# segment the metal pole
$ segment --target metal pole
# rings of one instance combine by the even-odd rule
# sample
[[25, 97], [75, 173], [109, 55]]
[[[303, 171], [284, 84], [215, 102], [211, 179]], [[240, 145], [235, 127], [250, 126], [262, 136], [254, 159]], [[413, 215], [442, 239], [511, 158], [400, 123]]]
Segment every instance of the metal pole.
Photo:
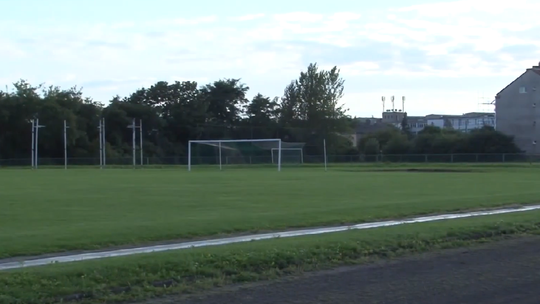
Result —
[[191, 141], [188, 141], [188, 171], [191, 171]]
[[282, 143], [281, 138], [278, 143], [278, 171], [281, 171], [282, 152]]
[[68, 121], [64, 120], [64, 154], [64, 166], [66, 170], [67, 168], [67, 131], [68, 125], [67, 127], [67, 122]]
[[35, 167], [35, 129], [36, 131], [35, 123], [35, 119], [33, 119], [31, 120], [32, 126], [32, 135], [31, 150], [32, 154], [31, 159], [31, 164], [33, 170]]
[[327, 140], [323, 139], [323, 145], [324, 161], [325, 171], [327, 171], [327, 156], [326, 145], [326, 141]]
[[136, 128], [135, 122], [135, 118], [133, 118], [132, 123], [132, 149], [133, 165], [135, 168], [136, 164], [136, 132], [135, 128]]
[[222, 170], [222, 153], [221, 146], [221, 142], [219, 142], [219, 162], [220, 170]]
[[102, 159], [103, 167], [107, 166], [106, 165], [106, 135], [105, 120], [103, 117], [102, 119], [102, 156], [103, 154]]
[[35, 165], [35, 169], [39, 168], [38, 167], [38, 149], [39, 127], [39, 119], [40, 118], [36, 119], [36, 130], [35, 137], [36, 135], [35, 142], [35, 161], [34, 159]]
[[99, 151], [100, 165], [100, 169], [103, 169], [103, 149], [102, 132], [102, 121], [100, 118], [99, 123], [99, 127], [98, 125], [99, 133]]
[[140, 119], [139, 132], [139, 137], [140, 145], [139, 143], [140, 153], [140, 165], [143, 166], [143, 140], [142, 133], [143, 135], [142, 128], [142, 119]]

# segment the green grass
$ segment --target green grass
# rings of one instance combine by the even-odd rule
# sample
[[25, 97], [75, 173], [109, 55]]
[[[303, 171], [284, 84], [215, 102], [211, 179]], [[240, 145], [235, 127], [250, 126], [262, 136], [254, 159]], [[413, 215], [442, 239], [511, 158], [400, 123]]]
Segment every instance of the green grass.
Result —
[[496, 240], [510, 236], [540, 234], [540, 211], [532, 212], [399, 226], [359, 231], [351, 231], [324, 235], [264, 241], [134, 256], [66, 264], [59, 264], [42, 267], [0, 272], [0, 303], [58, 303], [64, 297], [76, 294], [92, 295], [85, 302], [99, 303], [148, 298], [168, 294], [188, 293], [199, 290], [236, 283], [273, 279], [282, 276], [338, 266], [362, 263], [381, 258], [389, 258], [433, 250], [458, 247]]
[[361, 222], [388, 218], [517, 204], [533, 203], [540, 200], [540, 171], [531, 167], [492, 168], [473, 173], [433, 173], [367, 172], [363, 166], [333, 168], [326, 173], [322, 168], [284, 168], [281, 173], [272, 169], [200, 170], [196, 166], [190, 174], [184, 170], [102, 170], [88, 169], [56, 170], [0, 170], [0, 258], [79, 249], [96, 249], [114, 245], [135, 244], [157, 241], [249, 231], [275, 230], [287, 228]]

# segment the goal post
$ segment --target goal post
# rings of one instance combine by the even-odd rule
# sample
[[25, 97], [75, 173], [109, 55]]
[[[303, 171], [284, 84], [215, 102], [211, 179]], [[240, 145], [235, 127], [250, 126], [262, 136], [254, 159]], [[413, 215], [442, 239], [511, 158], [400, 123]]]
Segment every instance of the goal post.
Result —
[[[281, 160], [283, 163], [284, 158], [287, 159], [291, 159], [292, 157], [283, 155], [283, 152], [288, 151], [297, 151], [299, 156], [293, 158], [295, 158], [301, 164], [305, 163], [304, 162], [303, 148], [287, 148], [283, 147], [281, 148], [282, 160]], [[274, 163], [276, 162], [275, 155], [279, 154], [278, 153], [278, 148], [272, 148], [271, 151], [272, 163]]]
[[[230, 144], [241, 143], [251, 143], [265, 150], [271, 150], [273, 153], [277, 153], [277, 170], [281, 172], [282, 154], [282, 143], [281, 139], [231, 139], [227, 140], [189, 140], [188, 145], [188, 171], [191, 171], [192, 163], [192, 144], [199, 144], [211, 146], [218, 148], [218, 161], [220, 169], [221, 170], [223, 166], [222, 159], [222, 153], [224, 149], [231, 150], [236, 150], [228, 145]], [[276, 152], [271, 149], [277, 149]]]

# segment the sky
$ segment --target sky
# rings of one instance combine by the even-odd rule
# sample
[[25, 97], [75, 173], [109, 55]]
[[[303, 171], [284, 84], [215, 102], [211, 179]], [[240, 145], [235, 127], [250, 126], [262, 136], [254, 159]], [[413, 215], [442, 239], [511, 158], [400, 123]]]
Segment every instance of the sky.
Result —
[[493, 111], [493, 106], [482, 104], [492, 101], [497, 93], [526, 70], [540, 61], [540, 0], [468, 0], [450, 1], [402, 0], [354, 1], [288, 0], [258, 1], [234, 0], [225, 1], [133, 0], [0, 0], [0, 84], [4, 90], [19, 79], [67, 88], [74, 86], [82, 87], [85, 96], [106, 103], [115, 95], [126, 96], [142, 87], [148, 87], [158, 81], [197, 81], [202, 85], [224, 78], [239, 78], [250, 87], [249, 98], [258, 93], [271, 97], [283, 95], [284, 88], [312, 63], [317, 63], [323, 70], [338, 66], [345, 81], [345, 95], [342, 101], [352, 116], [380, 117], [383, 109], [381, 97], [386, 96], [385, 109], [391, 109], [391, 95], [396, 97], [395, 109], [402, 109], [401, 99], [405, 95], [405, 109], [410, 115], [443, 114], [460, 114], [473, 111]]

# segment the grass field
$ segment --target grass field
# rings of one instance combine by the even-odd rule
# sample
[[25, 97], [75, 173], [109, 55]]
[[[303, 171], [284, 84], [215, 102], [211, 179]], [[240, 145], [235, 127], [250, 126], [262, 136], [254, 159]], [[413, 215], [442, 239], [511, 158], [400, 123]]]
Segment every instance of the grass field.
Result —
[[74, 169], [66, 170], [41, 169], [36, 171], [24, 170], [0, 170], [0, 258], [82, 249], [95, 249], [115, 245], [140, 244], [148, 242], [243, 232], [369, 221], [377, 219], [537, 202], [540, 200], [540, 170], [530, 166], [502, 167], [463, 166], [480, 171], [463, 173], [371, 172], [378, 167], [349, 167], [333, 168], [326, 173], [320, 168], [284, 168], [281, 173], [271, 169], [246, 169], [218, 171], [214, 169], [195, 169], [190, 173], [179, 169], [119, 170]]
[[[147, 299], [169, 294], [185, 294], [205, 289], [237, 283], [266, 280], [303, 272], [331, 268], [337, 266], [363, 263], [382, 258], [389, 258], [429, 251], [466, 246], [506, 238], [540, 233], [540, 211], [445, 221], [436, 223], [425, 223], [360, 231], [352, 231], [290, 239], [272, 240], [223, 246], [192, 249], [76, 263], [62, 264], [0, 272], [0, 303], [44, 304], [49, 303], [112, 303]], [[171, 298], [161, 303], [173, 303]], [[83, 301], [79, 301], [83, 296], [88, 297]]]

